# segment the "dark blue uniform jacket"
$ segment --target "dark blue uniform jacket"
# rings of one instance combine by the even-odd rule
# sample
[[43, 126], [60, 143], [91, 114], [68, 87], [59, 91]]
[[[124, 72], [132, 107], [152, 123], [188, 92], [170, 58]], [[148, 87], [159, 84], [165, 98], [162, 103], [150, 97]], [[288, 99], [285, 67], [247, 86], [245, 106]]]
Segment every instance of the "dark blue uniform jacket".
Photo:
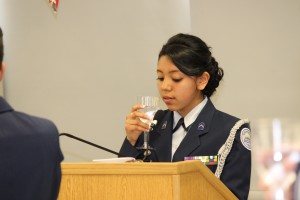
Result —
[[58, 131], [54, 124], [46, 119], [30, 116], [26, 114], [14, 111], [10, 105], [0, 96], [0, 199], [7, 200], [56, 200], [58, 195], [61, 178], [61, 169], [60, 164], [63, 159], [63, 156], [59, 146], [58, 135]]
[[[172, 162], [183, 161], [185, 157], [196, 156], [208, 156], [217, 155], [219, 150], [228, 137], [231, 129], [239, 119], [217, 110], [209, 99], [205, 106], [195, 121], [191, 126], [187, 134], [176, 151], [173, 157]], [[239, 128], [236, 134], [231, 151], [226, 160], [220, 179], [239, 199], [247, 199], [250, 185], [251, 165], [251, 151], [243, 145], [240, 136], [241, 130], [249, 128], [249, 124], [245, 124]], [[150, 133], [150, 140], [149, 144], [155, 149], [148, 158], [153, 162], [170, 162], [171, 160], [172, 132], [173, 126], [173, 112], [165, 109], [163, 119], [159, 121], [157, 126]], [[143, 158], [143, 152], [135, 148], [143, 145], [143, 135], [142, 133], [135, 146], [132, 146], [126, 138], [120, 150], [120, 154], [141, 159]], [[208, 165], [209, 169], [214, 173], [216, 169], [217, 165]]]

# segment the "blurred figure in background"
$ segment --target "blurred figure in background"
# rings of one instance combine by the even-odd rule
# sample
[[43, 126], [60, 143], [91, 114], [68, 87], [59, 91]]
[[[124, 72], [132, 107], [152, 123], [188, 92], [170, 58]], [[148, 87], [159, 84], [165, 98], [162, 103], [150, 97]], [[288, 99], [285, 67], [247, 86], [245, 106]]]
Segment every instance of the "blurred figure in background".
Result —
[[300, 134], [299, 136], [300, 128], [300, 120], [284, 119], [261, 119], [252, 122], [253, 132], [253, 150], [256, 160], [255, 165], [255, 169], [258, 175], [258, 185], [263, 191], [263, 200], [289, 200], [300, 199], [296, 197], [297, 189], [297, 176], [299, 168], [300, 156]]
[[300, 199], [300, 161], [297, 166], [296, 173], [297, 175], [293, 190], [294, 194], [293, 192], [294, 196], [294, 199]]

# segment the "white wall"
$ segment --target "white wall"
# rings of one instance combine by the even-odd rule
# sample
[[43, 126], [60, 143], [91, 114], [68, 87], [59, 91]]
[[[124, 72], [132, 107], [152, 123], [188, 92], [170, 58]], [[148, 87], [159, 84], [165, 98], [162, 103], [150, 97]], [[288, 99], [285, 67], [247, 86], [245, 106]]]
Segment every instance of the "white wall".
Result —
[[[55, 122], [61, 132], [68, 132], [114, 150], [118, 151], [125, 137], [124, 127], [126, 114], [130, 111], [131, 106], [136, 102], [136, 96], [142, 94], [156, 95], [156, 63], [159, 51], [163, 44], [173, 34], [190, 31], [190, 24], [189, 1], [173, 0], [156, 0], [100, 1], [96, 0], [86, 1], [60, 1], [58, 13], [54, 15], [46, 0], [35, 1], [1, 0], [0, 6], [5, 12], [0, 12], [0, 24], [4, 32], [5, 50], [5, 61], [7, 65], [7, 72], [5, 80], [5, 97], [15, 109], [51, 119]], [[115, 157], [113, 155], [68, 138], [61, 138], [61, 144], [66, 161], [89, 161], [96, 158]]]
[[279, 0], [249, 1], [231, 0], [227, 1], [205, 0], [191, 0], [191, 22], [192, 32], [205, 40], [212, 48], [214, 54], [220, 65], [225, 71], [225, 76], [221, 88], [215, 98], [218, 107], [225, 111], [241, 117], [247, 117], [251, 119], [266, 117], [300, 117], [300, 38], [300, 0], [294, 0], [283, 1]]

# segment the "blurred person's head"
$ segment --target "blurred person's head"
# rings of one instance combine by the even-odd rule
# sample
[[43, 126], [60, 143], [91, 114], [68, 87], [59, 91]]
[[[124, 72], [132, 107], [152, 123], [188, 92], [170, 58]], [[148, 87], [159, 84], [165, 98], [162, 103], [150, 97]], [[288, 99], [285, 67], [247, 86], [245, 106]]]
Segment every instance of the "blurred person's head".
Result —
[[5, 64], [3, 62], [4, 51], [3, 38], [3, 33], [1, 27], [0, 28], [0, 81], [2, 80], [5, 69]]

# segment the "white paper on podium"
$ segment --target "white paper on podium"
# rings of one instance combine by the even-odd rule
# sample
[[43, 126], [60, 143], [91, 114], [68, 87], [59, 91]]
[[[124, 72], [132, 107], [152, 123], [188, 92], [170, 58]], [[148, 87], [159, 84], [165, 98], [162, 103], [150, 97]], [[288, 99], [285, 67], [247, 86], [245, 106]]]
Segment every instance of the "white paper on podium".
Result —
[[135, 158], [131, 157], [119, 157], [121, 158], [116, 158], [100, 159], [94, 159], [93, 162], [104, 162], [111, 163], [122, 162], [120, 163], [125, 162], [134, 162], [135, 160]]

